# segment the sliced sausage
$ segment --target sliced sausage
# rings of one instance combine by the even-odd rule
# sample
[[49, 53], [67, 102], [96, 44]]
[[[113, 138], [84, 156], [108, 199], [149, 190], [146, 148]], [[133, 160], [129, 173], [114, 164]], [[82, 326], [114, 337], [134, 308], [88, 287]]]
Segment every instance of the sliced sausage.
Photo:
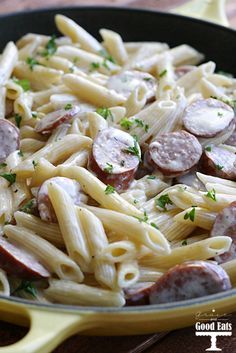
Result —
[[153, 282], [149, 283], [148, 282], [146, 283], [142, 283], [139, 288], [136, 287], [135, 289], [131, 288], [125, 288], [124, 291], [126, 302], [126, 306], [146, 305], [150, 304], [149, 300], [149, 296], [150, 290], [153, 285]]
[[205, 150], [202, 156], [201, 163], [201, 168], [204, 173], [226, 179], [232, 180], [236, 180], [236, 166], [235, 168], [236, 160], [236, 156], [233, 152], [221, 147], [215, 146], [211, 146], [211, 150]]
[[183, 114], [183, 122], [185, 129], [196, 136], [201, 137], [213, 137], [226, 129], [234, 119], [235, 115], [233, 109], [229, 105], [222, 102], [216, 99], [210, 98], [206, 99], [201, 99], [194, 102], [188, 106], [185, 110]]
[[145, 155], [145, 161], [147, 165], [149, 165], [163, 173], [163, 175], [170, 177], [176, 177], [185, 174], [192, 168], [197, 164], [200, 159], [202, 152], [202, 148], [196, 137], [185, 131], [184, 130], [163, 134], [157, 137], [154, 142], [151, 143]]
[[136, 171], [138, 167], [141, 154], [140, 148], [138, 142], [129, 134], [118, 129], [112, 128], [107, 128], [98, 133], [94, 141], [88, 164], [88, 168], [97, 175], [98, 178], [106, 184], [109, 184], [116, 188], [117, 191], [126, 190], [133, 179]]
[[167, 272], [151, 287], [149, 295], [150, 304], [159, 304], [191, 299], [208, 295], [224, 291], [231, 289], [231, 285], [229, 277], [222, 267], [213, 262], [201, 261], [189, 261], [172, 268]]
[[183, 66], [176, 67], [175, 70], [175, 75], [177, 81], [179, 79], [183, 76], [189, 72], [196, 68], [196, 66], [190, 65], [181, 65]]
[[235, 146], [236, 146], [236, 130], [235, 128], [232, 134], [224, 143], [228, 145]]
[[19, 129], [13, 124], [9, 121], [4, 119], [0, 119], [0, 140], [1, 144], [0, 151], [0, 163], [4, 162], [7, 157], [13, 152], [19, 149], [20, 142], [19, 133]]
[[48, 222], [57, 223], [57, 218], [48, 194], [48, 185], [51, 183], [56, 183], [66, 191], [70, 196], [74, 202], [75, 205], [78, 205], [82, 203], [87, 201], [86, 195], [82, 191], [79, 182], [65, 177], [54, 177], [45, 181], [41, 186], [38, 191], [37, 197], [37, 201], [38, 209], [41, 219]]
[[50, 277], [50, 274], [46, 268], [39, 262], [37, 258], [24, 249], [23, 249], [12, 243], [0, 236], [0, 268], [4, 269], [9, 275], [19, 276], [21, 278], [29, 280], [34, 280], [39, 279], [46, 278]]
[[157, 87], [157, 82], [155, 78], [151, 75], [143, 72], [132, 70], [129, 71], [124, 71], [116, 75], [111, 76], [108, 81], [107, 86], [110, 89], [112, 89], [126, 97], [128, 97], [133, 90], [141, 83], [142, 83], [146, 86], [147, 90], [147, 100], [149, 101], [154, 99]]
[[50, 134], [55, 128], [63, 123], [67, 122], [73, 118], [80, 110], [81, 109], [77, 106], [73, 106], [67, 110], [65, 105], [65, 109], [61, 109], [50, 113], [45, 116], [37, 123], [35, 127], [35, 131], [44, 134]]
[[230, 249], [226, 252], [214, 258], [219, 263], [221, 263], [229, 261], [235, 258], [236, 258], [236, 202], [232, 202], [229, 206], [224, 208], [221, 212], [218, 213], [214, 223], [210, 234], [212, 237], [217, 236], [227, 236], [231, 238], [232, 238], [232, 243]]

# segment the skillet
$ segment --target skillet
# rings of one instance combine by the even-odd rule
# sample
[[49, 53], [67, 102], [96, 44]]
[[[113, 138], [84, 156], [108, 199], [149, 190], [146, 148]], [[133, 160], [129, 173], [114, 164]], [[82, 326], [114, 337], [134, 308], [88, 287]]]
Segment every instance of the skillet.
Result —
[[[0, 309], [1, 319], [30, 327], [28, 334], [20, 341], [10, 346], [0, 348], [0, 353], [49, 353], [60, 343], [72, 334], [79, 332], [92, 335], [121, 335], [144, 334], [174, 329], [187, 326], [196, 323], [198, 312], [210, 314], [214, 308], [216, 315], [225, 314], [236, 310], [236, 288], [229, 291], [186, 301], [159, 305], [119, 308], [85, 307], [51, 304], [31, 303], [18, 298], [0, 296]], [[205, 54], [207, 60], [212, 60], [216, 62], [218, 68], [236, 75], [236, 31], [214, 24], [178, 15], [135, 9], [100, 7], [74, 7], [70, 8], [54, 8], [0, 16], [0, 49], [2, 50], [6, 43], [11, 40], [16, 40], [27, 32], [35, 32], [43, 34], [58, 34], [54, 24], [54, 15], [60, 13], [72, 18], [96, 37], [99, 29], [105, 27], [119, 32], [125, 41], [160, 41], [167, 42], [170, 46], [174, 46], [185, 43], [189, 44]]]

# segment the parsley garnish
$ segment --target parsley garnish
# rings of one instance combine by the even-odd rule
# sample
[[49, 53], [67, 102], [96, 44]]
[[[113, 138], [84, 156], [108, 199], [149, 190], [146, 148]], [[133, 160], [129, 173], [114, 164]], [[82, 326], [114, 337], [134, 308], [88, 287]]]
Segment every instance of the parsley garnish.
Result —
[[166, 69], [162, 71], [159, 75], [160, 79], [161, 78], [167, 74], [167, 69]]
[[35, 205], [35, 201], [36, 200], [32, 199], [28, 201], [25, 205], [20, 208], [20, 212], [21, 211], [25, 213], [31, 213], [32, 209]]
[[19, 129], [20, 125], [22, 118], [19, 114], [15, 114], [15, 122], [17, 127], [18, 127]]
[[212, 150], [211, 146], [207, 146], [205, 149], [206, 151], [211, 152]]
[[109, 108], [107, 108], [101, 107], [97, 109], [96, 112], [96, 113], [100, 115], [106, 120], [109, 118], [113, 121], [113, 116]]
[[207, 192], [206, 197], [210, 198], [214, 201], [216, 201], [216, 194], [215, 189], [211, 189], [213, 190]]
[[15, 184], [16, 178], [16, 174], [12, 173], [3, 173], [5, 174], [0, 174], [0, 176], [6, 179], [10, 184], [11, 186], [14, 182]]
[[123, 168], [125, 165], [125, 160], [121, 160], [120, 164]]
[[115, 63], [115, 61], [113, 57], [109, 54], [108, 54], [106, 50], [103, 49], [99, 51], [99, 54], [105, 58], [107, 60], [113, 62], [111, 63]]
[[148, 217], [146, 211], [144, 211], [144, 216], [143, 217], [133, 216], [133, 217], [137, 219], [140, 223], [143, 222], [147, 223], [148, 219]]
[[185, 246], [187, 245], [187, 240], [183, 240], [182, 244], [180, 245]]
[[32, 162], [34, 169], [35, 169], [38, 164], [39, 163], [33, 160]]
[[115, 188], [112, 186], [108, 184], [105, 190], [105, 194], [108, 195], [115, 192]]
[[30, 84], [29, 80], [25, 79], [22, 79], [20, 80], [16, 78], [14, 78], [13, 81], [17, 84], [22, 87], [24, 91], [26, 91], [30, 90]]
[[146, 178], [152, 180], [156, 179], [156, 177], [157, 176], [151, 175]]
[[142, 79], [145, 81], [149, 81], [153, 79], [150, 77], [146, 77]]
[[25, 292], [30, 294], [34, 297], [36, 298], [37, 292], [35, 287], [33, 283], [29, 281], [25, 280], [22, 280], [20, 285], [10, 294], [12, 294], [16, 293], [20, 291], [25, 291]]
[[107, 70], [111, 70], [110, 69], [107, 63], [107, 59], [104, 59], [102, 63], [102, 66], [106, 68]]
[[65, 105], [64, 108], [65, 110], [69, 110], [72, 109], [72, 105], [73, 104], [69, 103]]
[[217, 164], [215, 165], [218, 170], [221, 170], [225, 167], [219, 164]]
[[155, 200], [156, 205], [165, 210], [166, 210], [166, 205], [173, 205], [173, 203], [170, 199], [168, 195], [169, 194], [165, 194], [159, 197], [159, 198]]
[[140, 149], [136, 138], [134, 138], [134, 146], [132, 147], [128, 147], [127, 149], [123, 150], [124, 152], [132, 154], [138, 157], [139, 161], [141, 161]]
[[195, 207], [193, 207], [191, 211], [186, 213], [184, 216], [185, 221], [186, 220], [189, 219], [193, 222], [194, 222], [195, 214]]
[[216, 114], [220, 117], [224, 116], [223, 115], [223, 113], [219, 112]]
[[42, 53], [41, 55], [47, 58], [48, 58], [54, 54], [57, 50], [57, 46], [55, 42], [56, 38], [56, 37], [54, 34], [47, 43], [45, 47], [45, 49]]
[[3, 168], [7, 166], [7, 164], [3, 162], [4, 163], [0, 163], [0, 168]]
[[126, 117], [125, 117], [121, 119], [120, 122], [120, 126], [127, 130], [129, 130], [131, 126], [132, 126], [134, 122], [130, 120]]
[[134, 204], [138, 204], [136, 203], [140, 202], [136, 199], [134, 199], [133, 202]]
[[99, 69], [100, 65], [100, 64], [96, 62], [92, 62], [90, 65], [90, 71], [93, 71]]
[[113, 165], [109, 163], [106, 163], [107, 167], [104, 168], [104, 171], [108, 173], [112, 173], [113, 169]]
[[140, 127], [144, 128], [145, 132], [148, 132], [149, 126], [148, 124], [144, 124], [143, 120], [139, 119], [135, 118], [137, 119], [134, 119], [134, 120], [138, 127]]
[[79, 57], [74, 57], [73, 62], [75, 64], [80, 60]]
[[18, 155], [21, 157], [23, 157], [24, 154], [23, 153], [20, 149], [18, 152]]
[[149, 224], [153, 227], [158, 230], [159, 229], [157, 225], [155, 223], [152, 222]]
[[29, 66], [31, 71], [33, 71], [35, 65], [39, 65], [39, 62], [35, 59], [31, 57], [28, 57], [26, 60], [26, 62]]
[[36, 119], [38, 116], [36, 112], [32, 112], [32, 118]]

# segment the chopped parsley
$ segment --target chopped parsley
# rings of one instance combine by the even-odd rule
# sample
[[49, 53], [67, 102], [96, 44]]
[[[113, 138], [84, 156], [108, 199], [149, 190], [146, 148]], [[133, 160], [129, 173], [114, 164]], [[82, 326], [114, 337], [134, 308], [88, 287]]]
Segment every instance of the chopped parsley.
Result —
[[13, 78], [14, 83], [15, 83], [22, 87], [24, 91], [29, 91], [30, 89], [30, 84], [29, 80], [25, 79], [20, 79], [22, 80], [15, 78]]
[[150, 77], [146, 77], [142, 79], [145, 81], [151, 81], [153, 79]]
[[212, 151], [212, 147], [211, 146], [207, 146], [205, 149], [206, 151], [211, 152]]
[[133, 216], [133, 217], [137, 219], [140, 223], [143, 222], [147, 223], [148, 219], [148, 217], [146, 211], [144, 211], [144, 213], [143, 217]]
[[35, 169], [38, 164], [39, 163], [33, 160], [32, 162], [34, 169]]
[[96, 112], [98, 114], [104, 118], [106, 121], [109, 117], [113, 122], [113, 117], [112, 113], [109, 108], [108, 108], [101, 107], [97, 109]]
[[3, 162], [4, 163], [0, 163], [0, 168], [3, 168], [7, 166], [7, 164]]
[[193, 206], [192, 210], [190, 212], [186, 212], [184, 216], [185, 221], [186, 220], [189, 219], [193, 222], [194, 222], [195, 216], [195, 206]]
[[157, 225], [155, 223], [152, 222], [149, 224], [153, 227], [158, 230], [159, 229]]
[[166, 210], [166, 205], [173, 205], [173, 203], [170, 199], [168, 195], [169, 194], [165, 194], [159, 197], [159, 198], [155, 200], [156, 205], [165, 210]]
[[6, 179], [10, 184], [11, 186], [14, 182], [15, 184], [16, 178], [16, 174], [14, 173], [2, 173], [4, 174], [0, 174], [0, 176]]
[[110, 68], [107, 62], [109, 60], [105, 59], [104, 59], [102, 63], [102, 66], [108, 70], [110, 70]]
[[56, 40], [56, 36], [54, 34], [47, 43], [45, 47], [45, 50], [40, 54], [43, 56], [47, 58], [48, 58], [54, 54], [57, 50], [57, 46], [55, 40]]
[[71, 103], [69, 103], [65, 105], [64, 108], [65, 110], [69, 110], [73, 108], [71, 107], [73, 107]]
[[187, 242], [187, 240], [186, 239], [182, 241], [181, 245], [184, 246], [188, 245]]
[[123, 150], [124, 152], [132, 154], [138, 157], [139, 161], [141, 161], [141, 158], [139, 145], [136, 138], [134, 136], [134, 146], [132, 147], [128, 147], [127, 149]]
[[106, 163], [107, 166], [104, 168], [104, 171], [108, 173], [112, 173], [113, 169], [113, 165], [109, 163]]
[[136, 203], [140, 202], [136, 199], [134, 199], [133, 202], [134, 204], [138, 204]]
[[216, 201], [216, 194], [215, 189], [211, 189], [213, 190], [208, 191], [206, 195], [206, 197], [210, 198], [214, 201]]
[[167, 69], [166, 69], [162, 71], [159, 75], [160, 79], [161, 78], [167, 74]]
[[214, 165], [216, 166], [216, 167], [219, 171], [223, 169], [225, 167], [219, 164]]
[[35, 59], [31, 57], [28, 57], [26, 60], [26, 62], [29, 66], [31, 71], [33, 71], [35, 65], [39, 65], [39, 62]]
[[120, 126], [127, 130], [128, 130], [133, 126], [134, 122], [130, 120], [126, 117], [125, 117], [121, 119], [120, 122]]
[[121, 160], [120, 164], [123, 168], [125, 165], [125, 160]]
[[104, 49], [103, 49], [99, 51], [99, 54], [102, 56], [107, 60], [113, 63], [115, 63], [115, 61], [113, 57]]
[[105, 190], [105, 194], [107, 195], [111, 194], [115, 192], [115, 188], [112, 186], [108, 184]]
[[20, 125], [22, 118], [19, 114], [15, 114], [15, 118], [14, 116], [16, 125], [19, 129]]
[[96, 62], [92, 62], [90, 65], [90, 71], [92, 71], [96, 70], [100, 68], [100, 64]]
[[26, 293], [30, 294], [34, 297], [35, 297], [36, 299], [37, 291], [33, 283], [27, 280], [22, 280], [21, 283], [11, 294], [17, 293], [21, 291], [25, 291]]
[[146, 178], [152, 180], [156, 179], [156, 177], [157, 176], [151, 175]]
[[223, 115], [223, 113], [219, 112], [216, 114], [220, 117], [224, 116]]
[[73, 62], [74, 64], [78, 63], [79, 59], [80, 61], [79, 57], [74, 57]]
[[33, 207], [34, 209], [35, 203], [35, 199], [32, 199], [28, 201], [25, 205], [20, 208], [20, 212], [21, 210], [22, 212], [31, 214]]
[[32, 118], [36, 119], [38, 116], [39, 115], [35, 112], [32, 112]]
[[149, 128], [149, 125], [144, 123], [143, 120], [139, 119], [135, 118], [137, 119], [134, 119], [134, 121], [137, 125], [139, 127], [144, 128], [145, 132], [148, 132]]
[[20, 150], [19, 149], [18, 154], [21, 158], [22, 157], [24, 156], [23, 152]]

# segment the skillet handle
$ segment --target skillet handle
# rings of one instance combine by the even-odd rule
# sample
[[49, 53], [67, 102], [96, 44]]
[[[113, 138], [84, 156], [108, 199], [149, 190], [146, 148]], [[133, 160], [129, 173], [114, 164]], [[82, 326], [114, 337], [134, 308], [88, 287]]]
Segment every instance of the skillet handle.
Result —
[[226, 16], [225, 10], [226, 0], [193, 0], [189, 1], [185, 4], [176, 8], [172, 9], [171, 12], [191, 17], [194, 17], [212, 22], [228, 27], [229, 23]]
[[68, 337], [86, 328], [91, 327], [91, 320], [88, 325], [87, 316], [91, 317], [91, 315], [86, 315], [75, 313], [49, 311], [45, 310], [27, 308], [27, 313], [30, 319], [30, 327], [28, 333], [19, 341], [11, 345], [0, 348], [0, 353], [49, 353]]

